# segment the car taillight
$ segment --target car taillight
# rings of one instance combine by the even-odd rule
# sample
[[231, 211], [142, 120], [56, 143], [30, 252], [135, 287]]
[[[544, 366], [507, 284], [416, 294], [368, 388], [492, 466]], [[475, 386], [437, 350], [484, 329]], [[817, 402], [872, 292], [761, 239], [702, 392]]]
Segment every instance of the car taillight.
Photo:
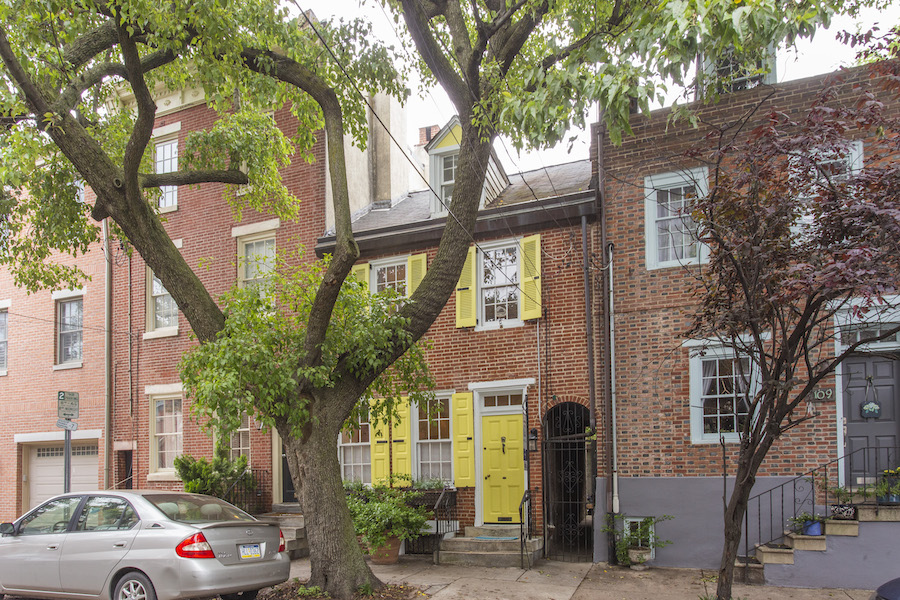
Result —
[[202, 532], [199, 532], [181, 541], [176, 548], [176, 554], [181, 557], [188, 558], [215, 558], [214, 554], [210, 546]]
[[279, 545], [278, 552], [284, 552], [286, 549], [286, 544], [284, 536], [282, 531], [280, 529], [279, 532]]

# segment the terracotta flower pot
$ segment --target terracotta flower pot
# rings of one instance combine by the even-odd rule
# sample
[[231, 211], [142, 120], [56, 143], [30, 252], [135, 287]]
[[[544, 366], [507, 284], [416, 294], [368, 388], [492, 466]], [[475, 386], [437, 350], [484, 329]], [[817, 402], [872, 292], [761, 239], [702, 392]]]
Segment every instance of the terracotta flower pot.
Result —
[[399, 562], [399, 554], [401, 543], [400, 539], [392, 536], [387, 538], [386, 544], [375, 549], [370, 548], [369, 552], [372, 563], [382, 565], [391, 564], [395, 564]]

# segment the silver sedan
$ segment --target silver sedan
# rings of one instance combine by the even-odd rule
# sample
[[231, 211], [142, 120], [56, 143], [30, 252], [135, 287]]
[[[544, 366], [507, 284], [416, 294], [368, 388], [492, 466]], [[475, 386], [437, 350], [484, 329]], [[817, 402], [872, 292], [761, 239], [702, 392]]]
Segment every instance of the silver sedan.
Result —
[[106, 600], [172, 600], [221, 596], [225, 600], [253, 600], [259, 589], [287, 581], [291, 564], [284, 550], [284, 539], [277, 524], [260, 521], [228, 503], [210, 496], [175, 492], [127, 490], [72, 493], [54, 497], [13, 522], [0, 524], [0, 594], [47, 598], [61, 597]]

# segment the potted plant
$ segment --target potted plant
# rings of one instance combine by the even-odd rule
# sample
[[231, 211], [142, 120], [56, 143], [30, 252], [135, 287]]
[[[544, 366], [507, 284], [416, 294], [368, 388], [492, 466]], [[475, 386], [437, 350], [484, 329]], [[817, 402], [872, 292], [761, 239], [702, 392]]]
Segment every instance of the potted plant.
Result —
[[450, 506], [455, 506], [456, 502], [456, 490], [451, 487], [441, 478], [425, 478], [413, 480], [410, 490], [418, 493], [418, 497], [412, 497], [410, 502], [414, 505], [419, 504], [426, 506], [429, 509], [433, 509], [443, 493], [449, 495], [448, 501]]
[[884, 470], [881, 478], [876, 485], [874, 492], [876, 499], [879, 504], [900, 504], [900, 467]]
[[[661, 522], [673, 519], [672, 515], [664, 515], [657, 517], [647, 517], [639, 519], [629, 519], [624, 515], [615, 515], [601, 531], [615, 535], [616, 558], [619, 564], [638, 570], [645, 569], [654, 549], [665, 547], [673, 542], [661, 539], [656, 534], [656, 525]], [[620, 521], [621, 527], [615, 522]]]
[[398, 562], [401, 541], [420, 537], [427, 518], [425, 506], [410, 506], [409, 499], [411, 492], [383, 486], [375, 486], [371, 488], [357, 489], [352, 494], [348, 494], [347, 501], [357, 534], [368, 547], [372, 561], [377, 564], [392, 564]]
[[856, 504], [851, 503], [854, 495], [853, 491], [846, 487], [842, 486], [837, 486], [829, 489], [830, 494], [834, 497], [835, 502], [830, 505], [830, 514], [833, 519], [844, 520], [856, 520], [857, 512]]
[[795, 516], [788, 519], [789, 526], [793, 532], [809, 536], [819, 536], [823, 534], [823, 523], [826, 517], [807, 512], [802, 512]]

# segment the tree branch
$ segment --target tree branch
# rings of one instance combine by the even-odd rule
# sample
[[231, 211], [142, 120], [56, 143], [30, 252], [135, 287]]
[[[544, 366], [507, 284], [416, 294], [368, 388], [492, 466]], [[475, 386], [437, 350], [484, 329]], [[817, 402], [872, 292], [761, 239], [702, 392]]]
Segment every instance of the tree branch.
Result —
[[176, 186], [195, 185], [203, 183], [222, 183], [236, 185], [245, 185], [249, 183], [249, 179], [246, 174], [238, 170], [202, 170], [198, 171], [181, 171], [157, 174], [139, 174], [139, 184], [142, 189], [155, 188], [166, 186]]
[[128, 35], [125, 24], [120, 24], [119, 29], [120, 44], [128, 75], [128, 79], [134, 93], [137, 107], [137, 116], [134, 127], [125, 148], [123, 163], [126, 191], [126, 195], [139, 196], [138, 175], [141, 160], [151, 138], [155, 118], [156, 106], [143, 74], [143, 69], [136, 43]]

